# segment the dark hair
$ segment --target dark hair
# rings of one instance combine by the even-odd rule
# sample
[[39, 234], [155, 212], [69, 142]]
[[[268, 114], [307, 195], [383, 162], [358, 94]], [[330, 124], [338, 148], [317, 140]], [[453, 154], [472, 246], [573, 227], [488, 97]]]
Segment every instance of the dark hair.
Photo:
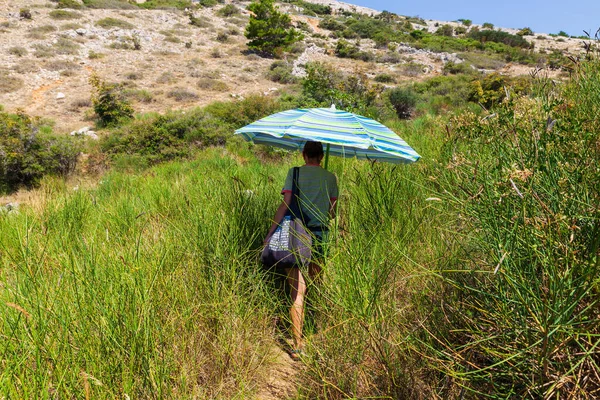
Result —
[[307, 141], [304, 146], [303, 151], [303, 155], [310, 159], [322, 159], [324, 155], [323, 146], [321, 142], [315, 141]]

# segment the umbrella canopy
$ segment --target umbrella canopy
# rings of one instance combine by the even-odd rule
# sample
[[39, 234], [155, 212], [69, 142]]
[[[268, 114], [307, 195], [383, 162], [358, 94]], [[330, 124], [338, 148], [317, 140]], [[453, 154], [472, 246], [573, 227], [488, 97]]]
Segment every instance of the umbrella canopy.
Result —
[[306, 140], [319, 141], [327, 145], [328, 154], [344, 157], [355, 157], [361, 159], [377, 160], [393, 163], [411, 163], [416, 161], [421, 157], [408, 144], [392, 131], [377, 121], [358, 115], [333, 108], [296, 109], [280, 112], [261, 119], [235, 131], [247, 140], [259, 144], [265, 144], [292, 150], [301, 150]]

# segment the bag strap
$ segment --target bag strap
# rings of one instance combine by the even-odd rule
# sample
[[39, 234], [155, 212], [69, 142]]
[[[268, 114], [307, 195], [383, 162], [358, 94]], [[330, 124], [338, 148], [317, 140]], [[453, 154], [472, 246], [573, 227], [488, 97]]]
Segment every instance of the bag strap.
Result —
[[299, 198], [298, 176], [299, 178], [299, 167], [294, 167], [293, 170], [292, 193], [292, 199], [289, 205], [289, 209], [292, 219], [294, 219], [301, 216], [299, 201], [298, 196]]

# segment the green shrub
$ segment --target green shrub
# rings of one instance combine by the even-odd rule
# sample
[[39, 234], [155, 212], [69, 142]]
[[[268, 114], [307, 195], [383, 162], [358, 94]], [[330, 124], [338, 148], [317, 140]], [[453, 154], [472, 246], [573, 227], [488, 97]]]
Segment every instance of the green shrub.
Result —
[[99, 125], [109, 127], [116, 126], [124, 122], [133, 116], [134, 111], [124, 95], [122, 86], [115, 84], [111, 84], [101, 81], [97, 75], [93, 74], [90, 78], [90, 83], [93, 89], [92, 97], [91, 98], [94, 110], [97, 116]]
[[297, 83], [297, 78], [292, 74], [293, 66], [285, 61], [274, 61], [271, 65], [267, 74], [267, 78], [274, 82], [285, 84]]
[[418, 100], [418, 96], [412, 88], [403, 88], [399, 87], [391, 90], [388, 93], [388, 98], [397, 115], [401, 119], [408, 119], [410, 118]]
[[472, 20], [468, 19], [458, 19], [458, 21], [462, 23], [465, 27], [468, 27], [472, 25]]
[[271, 55], [281, 55], [281, 53], [295, 42], [302, 38], [302, 34], [294, 29], [291, 25], [291, 20], [289, 16], [278, 11], [274, 5], [274, 0], [257, 0], [249, 5], [248, 9], [252, 14], [246, 27], [245, 34], [246, 38], [249, 39], [248, 45], [249, 49], [256, 50]]
[[201, 78], [197, 83], [197, 87], [201, 89], [206, 90], [222, 92], [229, 90], [229, 88], [227, 84], [221, 80], [209, 78]]
[[451, 25], [447, 24], [444, 24], [436, 30], [435, 34], [438, 35], [443, 36], [452, 37], [454, 33], [454, 29]]
[[203, 16], [199, 17], [195, 17], [193, 14], [189, 14], [190, 25], [200, 28], [211, 28], [213, 25], [207, 18]]
[[65, 175], [73, 171], [81, 148], [71, 137], [40, 133], [40, 121], [23, 113], [11, 114], [0, 111], [0, 192], [11, 192], [23, 185], [28, 187], [35, 186], [44, 175], [49, 174]]
[[527, 93], [532, 83], [528, 77], [520, 77], [512, 78], [495, 73], [484, 75], [484, 78], [473, 81], [472, 86], [472, 91], [469, 100], [481, 104], [487, 108], [490, 108], [501, 103], [507, 96], [507, 94], [518, 95]]
[[525, 27], [525, 28], [520, 29], [516, 34], [520, 36], [533, 36], [534, 34], [534, 32], [529, 27]]
[[395, 83], [396, 81], [397, 80], [393, 76], [389, 74], [383, 73], [384, 74], [379, 74], [375, 76], [374, 80], [377, 82], [382, 83]]
[[97, 9], [137, 9], [136, 5], [132, 4], [126, 0], [83, 0], [84, 5], [88, 8]]
[[306, 65], [307, 76], [302, 80], [304, 102], [313, 106], [329, 107], [333, 103], [339, 108], [354, 112], [368, 117], [373, 115], [373, 108], [382, 89], [380, 86], [375, 86], [371, 85], [367, 77], [363, 74], [356, 74], [346, 75], [326, 64], [314, 62]]
[[238, 7], [237, 7], [233, 4], [228, 4], [223, 7], [217, 11], [217, 14], [223, 17], [229, 17], [237, 15], [240, 15], [241, 13]]
[[114, 28], [127, 29], [131, 29], [135, 28], [135, 26], [129, 22], [118, 19], [117, 18], [107, 17], [97, 21], [95, 25], [102, 28], [107, 29]]
[[182, 10], [193, 7], [192, 1], [188, 0], [146, 0], [145, 2], [137, 5], [138, 7], [146, 9], [169, 9], [174, 8]]
[[80, 9], [82, 8], [82, 4], [75, 0], [59, 0], [55, 2], [57, 3], [56, 7], [60, 9], [66, 8], [73, 9]]
[[59, 20], [65, 20], [78, 19], [82, 17], [82, 14], [75, 12], [60, 9], [58, 10], [54, 10], [49, 13], [49, 15], [52, 19]]
[[468, 63], [464, 62], [461, 63], [447, 62], [444, 66], [442, 70], [444, 74], [450, 74], [454, 75], [459, 74], [471, 74], [475, 72], [471, 66]]
[[483, 23], [482, 28], [485, 29], [490, 30], [494, 28], [494, 24], [488, 22], [484, 22], [486, 23]]
[[172, 89], [167, 92], [166, 97], [172, 98], [176, 101], [181, 102], [187, 102], [196, 100], [200, 97], [195, 93], [190, 91], [187, 89], [178, 87]]
[[15, 46], [8, 49], [8, 53], [15, 56], [22, 57], [28, 54], [28, 52], [26, 48], [19, 46]]
[[332, 17], [326, 17], [319, 21], [319, 28], [330, 30], [335, 32], [339, 31], [343, 31], [346, 27], [345, 25], [334, 18]]
[[303, 8], [305, 12], [312, 13], [316, 15], [331, 15], [332, 11], [331, 7], [327, 5], [320, 4], [308, 2], [306, 1], [298, 0], [294, 2]]
[[490, 42], [502, 43], [508, 46], [515, 47], [523, 48], [527, 49], [532, 48], [533, 45], [531, 44], [521, 36], [511, 34], [503, 31], [487, 30], [483, 30], [479, 31], [471, 31], [468, 36], [469, 38], [477, 40], [481, 42], [481, 43]]
[[339, 39], [336, 45], [335, 53], [337, 57], [344, 58], [359, 59], [365, 61], [370, 61], [374, 59], [374, 55], [372, 53], [361, 51], [358, 46], [354, 46], [347, 41], [342, 39]]
[[224, 43], [228, 41], [229, 37], [229, 36], [227, 33], [223, 32], [219, 32], [216, 37], [216, 40], [221, 43]]
[[144, 103], [150, 103], [155, 99], [150, 91], [143, 89], [123, 89], [123, 93], [126, 98], [131, 99]]

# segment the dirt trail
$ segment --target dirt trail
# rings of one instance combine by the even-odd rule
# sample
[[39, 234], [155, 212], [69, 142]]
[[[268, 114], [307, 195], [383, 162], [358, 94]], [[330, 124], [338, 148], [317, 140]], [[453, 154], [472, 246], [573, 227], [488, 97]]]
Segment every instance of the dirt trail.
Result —
[[292, 360], [288, 354], [279, 347], [273, 347], [273, 355], [276, 361], [273, 367], [269, 372], [265, 385], [259, 390], [256, 398], [259, 400], [280, 400], [294, 397], [297, 390], [297, 374], [301, 364]]

